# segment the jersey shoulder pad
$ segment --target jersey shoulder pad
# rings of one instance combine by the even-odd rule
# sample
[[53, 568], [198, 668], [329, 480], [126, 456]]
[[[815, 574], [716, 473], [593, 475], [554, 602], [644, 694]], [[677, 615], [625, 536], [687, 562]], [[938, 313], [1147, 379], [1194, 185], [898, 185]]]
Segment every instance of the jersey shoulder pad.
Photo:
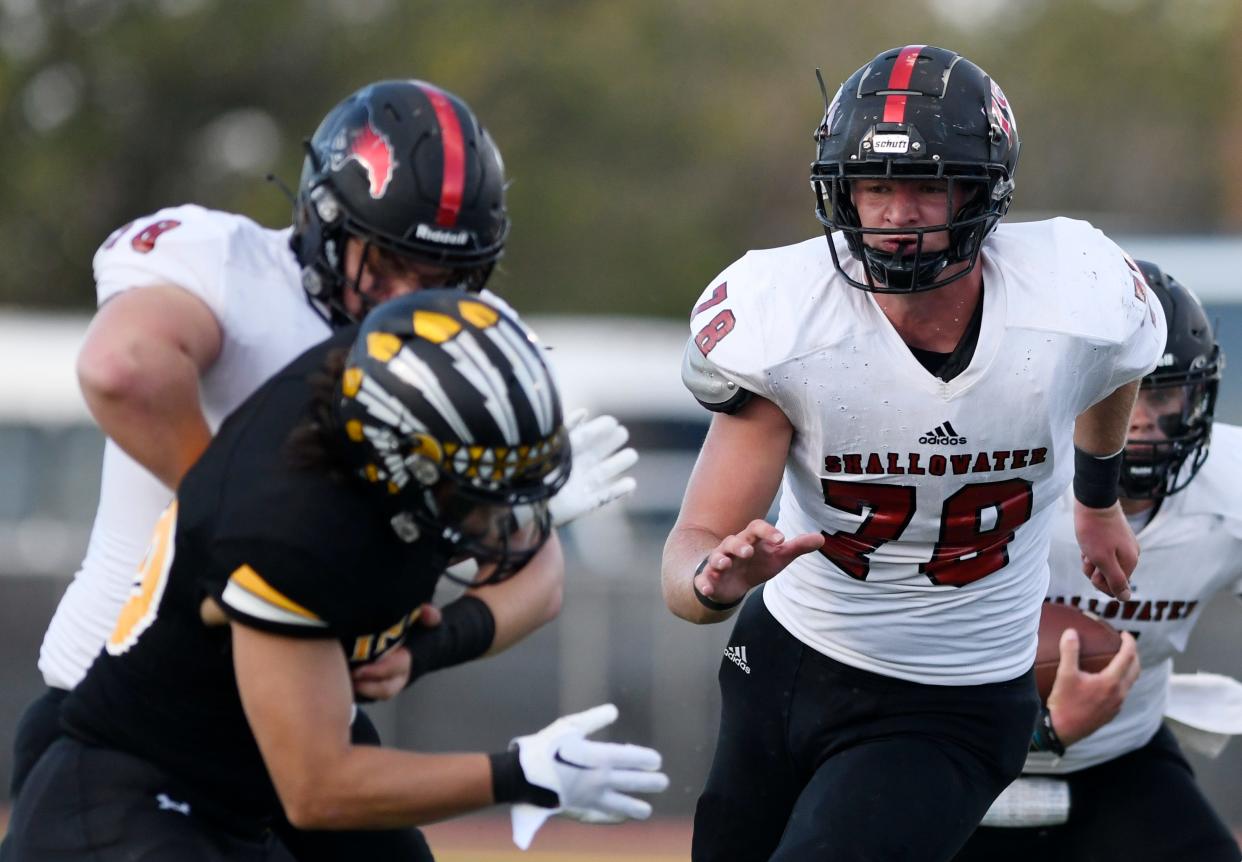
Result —
[[230, 572], [223, 584], [218, 600], [229, 615], [255, 627], [277, 633], [307, 636], [323, 636], [329, 633], [329, 623], [320, 614], [291, 597], [273, 584], [248, 563], [243, 563]]
[[805, 316], [807, 302], [816, 303], [815, 289], [833, 269], [823, 237], [789, 246], [749, 252], [714, 279], [697, 299], [691, 315], [690, 338], [683, 355], [682, 372], [683, 382], [703, 405], [716, 411], [735, 412], [747, 400], [742, 391], [768, 397], [770, 386], [768, 371], [798, 350], [804, 337], [813, 330], [800, 324], [798, 318]]
[[269, 531], [258, 531], [252, 536], [235, 536], [211, 543], [212, 581], [205, 586], [229, 615], [256, 628], [296, 637], [338, 637], [378, 630], [393, 622], [395, 602], [385, 599], [386, 588], [377, 583], [383, 576], [372, 567], [365, 549], [357, 548], [348, 536], [321, 537], [316, 547], [308, 547], [304, 536], [276, 537]]
[[707, 356], [702, 353], [694, 336], [687, 341], [683, 354], [681, 373], [683, 383], [699, 403], [709, 411], [730, 414], [736, 413], [749, 401], [753, 394], [725, 371], [714, 365]]
[[1127, 342], [1138, 329], [1147, 326], [1163, 328], [1163, 315], [1158, 301], [1154, 300], [1137, 265], [1117, 244], [1087, 222], [1068, 218], [1056, 218], [1043, 221], [1000, 225], [994, 235], [993, 258], [1004, 271], [1010, 320], [1020, 325], [1060, 332], [1090, 341], [1117, 344]]
[[241, 267], [253, 273], [280, 261], [273, 259], [273, 249], [283, 250], [286, 244], [279, 241], [281, 233], [264, 228], [246, 217], [193, 205], [184, 205], [164, 209], [135, 220], [113, 232], [94, 254], [93, 265], [99, 304], [125, 289], [160, 284], [173, 284], [199, 296], [219, 317], [225, 303], [229, 268]]

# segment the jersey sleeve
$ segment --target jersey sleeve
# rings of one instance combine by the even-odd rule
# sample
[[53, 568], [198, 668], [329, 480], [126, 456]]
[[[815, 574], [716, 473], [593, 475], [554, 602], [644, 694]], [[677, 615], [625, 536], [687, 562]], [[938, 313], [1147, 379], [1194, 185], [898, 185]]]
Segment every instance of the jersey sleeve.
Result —
[[1122, 386], [1145, 376], [1153, 370], [1163, 352], [1166, 339], [1166, 323], [1161, 303], [1147, 285], [1140, 269], [1126, 253], [1097, 231], [1099, 244], [1096, 250], [1100, 294], [1099, 315], [1115, 316], [1116, 341], [1095, 347], [1108, 353], [1100, 385], [1089, 403], [1094, 404]]
[[117, 294], [132, 288], [171, 283], [188, 291], [203, 301], [220, 320], [226, 316], [226, 270], [230, 259], [236, 228], [236, 218], [226, 213], [214, 212], [192, 204], [162, 210], [135, 220], [113, 232], [96, 252], [93, 261], [97, 300], [100, 305]]
[[267, 542], [251, 542], [233, 539], [218, 544], [213, 550], [213, 576], [204, 588], [230, 618], [264, 631], [285, 636], [309, 638], [340, 638], [351, 630], [349, 573], [333, 572], [321, 561], [300, 550]]
[[734, 413], [753, 395], [767, 396], [768, 386], [764, 331], [766, 321], [761, 311], [762, 303], [756, 301], [756, 290], [751, 255], [747, 255], [729, 267], [710, 283], [697, 300], [691, 315], [690, 335], [683, 354], [682, 373], [683, 383], [701, 405], [714, 412]]

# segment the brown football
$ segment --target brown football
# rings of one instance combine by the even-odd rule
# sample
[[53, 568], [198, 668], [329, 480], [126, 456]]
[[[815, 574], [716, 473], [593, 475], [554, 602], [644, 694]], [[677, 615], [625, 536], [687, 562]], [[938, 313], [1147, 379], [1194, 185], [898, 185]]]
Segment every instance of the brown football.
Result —
[[1079, 667], [1088, 672], [1100, 672], [1111, 660], [1121, 647], [1121, 636], [1118, 631], [1096, 616], [1067, 605], [1046, 602], [1043, 606], [1040, 621], [1035, 669], [1037, 685], [1041, 700], [1046, 700], [1052, 688], [1059, 662], [1059, 644], [1062, 633], [1070, 627], [1078, 631], [1080, 644]]

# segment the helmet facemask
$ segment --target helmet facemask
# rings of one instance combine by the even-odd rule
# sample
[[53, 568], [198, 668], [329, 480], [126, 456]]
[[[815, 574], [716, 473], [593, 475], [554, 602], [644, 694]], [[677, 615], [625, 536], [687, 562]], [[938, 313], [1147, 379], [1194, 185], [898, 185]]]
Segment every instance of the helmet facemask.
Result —
[[1207, 457], [1219, 381], [1219, 366], [1214, 363], [1199, 374], [1166, 376], [1162, 381], [1157, 373], [1144, 379], [1139, 396], [1145, 403], [1145, 408], [1153, 414], [1161, 436], [1133, 436], [1128, 439], [1123, 454], [1119, 489], [1121, 496], [1131, 499], [1162, 499], [1184, 489], [1196, 475]]
[[[966, 276], [975, 269], [983, 240], [1005, 212], [993, 203], [998, 193], [1004, 197], [1004, 208], [1008, 205], [1004, 179], [996, 175], [948, 172], [970, 166], [939, 165], [930, 170], [924, 165], [891, 163], [847, 166], [838, 176], [829, 169], [813, 175], [812, 183], [817, 198], [816, 215], [828, 234], [833, 263], [852, 286], [878, 293], [914, 293], [940, 287]], [[864, 227], [851, 191], [869, 181], [944, 183], [944, 218], [936, 225], [895, 227]], [[832, 231], [842, 231], [852, 256], [863, 263], [863, 280], [856, 279], [843, 268], [836, 245], [831, 240]], [[892, 253], [868, 244], [866, 238], [887, 236], [914, 238], [908, 245]], [[944, 249], [928, 250], [928, 240], [935, 234], [947, 234], [948, 241]], [[962, 261], [968, 264], [947, 276], [943, 273]]]
[[454, 563], [467, 558], [473, 559], [484, 573], [483, 577], [460, 578], [450, 569], [445, 572], [445, 577], [467, 586], [496, 583], [507, 579], [520, 570], [540, 551], [552, 533], [552, 520], [547, 499], [509, 506], [481, 500], [458, 488], [450, 490], [438, 488], [431, 493], [435, 513], [428, 511], [427, 527], [436, 530], [448, 553], [448, 559]]

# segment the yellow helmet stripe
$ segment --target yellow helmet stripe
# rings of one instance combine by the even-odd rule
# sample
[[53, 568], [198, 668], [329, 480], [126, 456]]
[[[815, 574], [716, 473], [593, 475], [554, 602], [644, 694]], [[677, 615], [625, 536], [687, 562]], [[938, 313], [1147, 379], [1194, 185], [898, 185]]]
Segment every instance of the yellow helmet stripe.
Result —
[[367, 335], [367, 347], [369, 355], [381, 362], [387, 363], [401, 349], [401, 341], [399, 337], [391, 333], [381, 332], [372, 332]]
[[414, 311], [413, 320], [413, 328], [416, 335], [433, 343], [440, 344], [450, 340], [461, 331], [461, 323], [450, 316], [442, 313], [422, 310]]
[[493, 308], [479, 301], [463, 300], [458, 303], [459, 311], [462, 317], [480, 329], [485, 329], [495, 325], [499, 319], [499, 313]]

